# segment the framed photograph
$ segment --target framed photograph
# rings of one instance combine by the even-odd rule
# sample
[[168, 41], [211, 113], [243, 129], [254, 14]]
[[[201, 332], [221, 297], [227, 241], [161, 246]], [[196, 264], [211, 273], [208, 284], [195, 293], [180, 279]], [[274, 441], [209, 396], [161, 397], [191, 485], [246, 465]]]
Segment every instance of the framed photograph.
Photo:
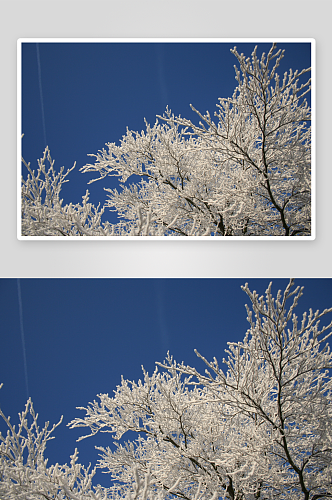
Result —
[[315, 39], [31, 39], [18, 39], [18, 146], [18, 210], [17, 239], [59, 239], [81, 241], [78, 236], [101, 240], [116, 238], [141, 240], [164, 239], [254, 240], [261, 239], [308, 241], [315, 239]]

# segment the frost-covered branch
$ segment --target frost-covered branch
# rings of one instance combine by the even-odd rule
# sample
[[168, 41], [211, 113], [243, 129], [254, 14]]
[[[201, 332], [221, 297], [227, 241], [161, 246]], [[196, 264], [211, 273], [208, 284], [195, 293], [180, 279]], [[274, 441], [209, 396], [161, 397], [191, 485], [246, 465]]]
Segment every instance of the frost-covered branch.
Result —
[[[299, 321], [295, 311], [304, 290], [290, 281], [285, 290], [273, 296], [271, 283], [262, 297], [246, 285], [243, 289], [251, 301], [251, 308], [247, 307], [249, 328], [242, 342], [229, 342], [222, 370], [216, 358], [211, 361], [196, 353], [206, 366], [205, 374], [183, 363], [177, 363], [169, 353], [164, 363], [159, 363], [151, 375], [143, 369], [143, 378], [137, 382], [123, 379], [112, 395], [98, 394], [98, 400], [79, 408], [85, 412], [84, 418], [76, 418], [67, 425], [71, 428], [82, 427], [89, 431], [77, 440], [108, 431], [115, 440], [113, 447], [96, 447], [100, 452], [98, 467], [108, 471], [113, 482], [111, 488], [93, 487], [91, 481], [95, 471], [77, 464], [77, 449], [71, 459], [70, 466], [48, 465], [44, 455], [46, 444], [56, 426], [48, 431], [48, 422], [40, 432], [31, 401], [27, 403], [17, 430], [0, 410], [0, 415], [8, 426], [7, 438], [0, 435], [0, 498], [82, 500], [172, 500], [176, 498], [187, 500], [256, 500], [315, 500], [332, 497], [332, 355], [329, 345], [332, 323], [319, 324], [332, 309], [305, 313]], [[124, 441], [127, 431], [137, 434], [135, 439]]]
[[104, 212], [105, 208], [96, 207], [89, 202], [89, 190], [82, 198], [82, 204], [75, 204], [63, 205], [63, 201], [60, 197], [60, 192], [64, 183], [68, 181], [67, 177], [74, 168], [76, 164], [64, 174], [64, 166], [56, 173], [48, 146], [46, 148], [42, 158], [38, 160], [38, 169], [36, 173], [23, 158], [22, 161], [29, 173], [26, 180], [22, 177], [22, 197], [21, 201], [22, 221], [22, 235], [27, 236], [85, 236], [112, 235], [112, 228], [110, 224], [101, 224], [101, 217]]
[[19, 423], [17, 427], [10, 422], [10, 417], [6, 417], [0, 408], [0, 415], [6, 424], [8, 429], [6, 437], [0, 433], [0, 498], [8, 500], [93, 500], [103, 500], [107, 498], [100, 486], [94, 493], [91, 487], [91, 481], [95, 473], [95, 468], [90, 472], [77, 462], [78, 454], [77, 448], [71, 457], [70, 464], [61, 466], [57, 464], [48, 466], [48, 461], [44, 456], [46, 445], [49, 440], [54, 438], [51, 435], [57, 426], [61, 424], [62, 419], [50, 429], [48, 421], [40, 431], [37, 421], [38, 416], [35, 412], [30, 398], [23, 412], [19, 414]]
[[[98, 394], [99, 401], [94, 401], [85, 408], [86, 415], [71, 422], [69, 427], [84, 427], [90, 429], [90, 436], [100, 432], [110, 432], [117, 442], [115, 451], [109, 448], [97, 447], [102, 453], [99, 466], [109, 471], [114, 480], [128, 484], [133, 467], [141, 477], [148, 473], [150, 483], [156, 491], [188, 500], [195, 500], [198, 494], [203, 499], [216, 494], [221, 498], [235, 500], [246, 499], [313, 500], [321, 497], [332, 498], [332, 425], [331, 383], [332, 356], [328, 342], [331, 332], [332, 322], [320, 327], [320, 321], [332, 308], [322, 311], [305, 313], [299, 323], [295, 310], [303, 292], [291, 279], [284, 292], [279, 291], [275, 299], [272, 295], [272, 283], [266, 291], [265, 298], [249, 290], [248, 285], [242, 287], [252, 301], [252, 309], [247, 308], [250, 327], [242, 342], [229, 342], [224, 361], [225, 370], [221, 369], [216, 358], [211, 363], [198, 353], [207, 366], [206, 372], [202, 374], [196, 368], [176, 363], [170, 354], [151, 376], [143, 370], [144, 379], [135, 382], [122, 379], [113, 396]], [[127, 431], [136, 432], [137, 439], [123, 443], [123, 436]]]
[[[139, 236], [305, 236], [311, 234], [311, 135], [310, 128], [311, 112], [305, 97], [310, 91], [310, 80], [299, 85], [299, 81], [310, 69], [285, 73], [281, 82], [277, 70], [284, 53], [273, 44], [268, 54], [258, 59], [256, 46], [250, 59], [238, 53], [236, 47], [231, 51], [238, 60], [239, 68], [235, 66], [237, 86], [231, 98], [220, 98], [214, 121], [208, 112], [204, 115], [191, 106], [200, 118], [199, 126], [181, 116], [175, 117], [167, 107], [163, 116], [158, 116], [153, 126], [145, 122], [146, 129], [137, 133], [128, 129], [119, 144], [107, 143], [105, 148], [90, 156], [95, 158], [95, 162], [81, 167], [81, 173], [94, 172], [99, 176], [90, 181], [105, 180], [109, 175], [119, 180], [119, 189], [104, 188], [108, 199], [101, 209], [88, 203], [88, 190], [82, 205], [63, 205], [58, 195], [68, 173], [55, 173], [48, 148], [40, 161], [37, 176], [24, 161], [29, 171], [28, 181], [23, 181], [22, 208], [22, 235]], [[121, 221], [116, 224], [100, 223], [105, 207], [116, 213]], [[44, 164], [47, 159], [51, 167], [46, 171]]]

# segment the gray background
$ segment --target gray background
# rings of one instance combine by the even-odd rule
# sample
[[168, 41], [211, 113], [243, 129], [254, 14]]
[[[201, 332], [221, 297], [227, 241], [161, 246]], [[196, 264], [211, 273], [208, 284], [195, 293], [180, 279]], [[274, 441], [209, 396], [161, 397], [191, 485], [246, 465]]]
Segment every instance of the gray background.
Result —
[[[332, 277], [331, 250], [331, 200], [330, 189], [332, 177], [331, 166], [331, 56], [330, 1], [278, 0], [249, 1], [225, 0], [111, 0], [103, 1], [61, 0], [21, 1], [0, 1], [1, 118], [0, 123], [1, 167], [1, 182], [0, 211], [2, 220], [0, 266], [0, 277], [245, 277]], [[316, 184], [317, 188], [316, 237], [315, 241], [235, 241], [229, 240], [205, 241], [108, 241], [18, 241], [16, 235], [17, 200], [16, 195], [16, 40], [23, 37], [109, 38], [114, 37], [247, 38], [267, 37], [316, 38], [317, 89]]]

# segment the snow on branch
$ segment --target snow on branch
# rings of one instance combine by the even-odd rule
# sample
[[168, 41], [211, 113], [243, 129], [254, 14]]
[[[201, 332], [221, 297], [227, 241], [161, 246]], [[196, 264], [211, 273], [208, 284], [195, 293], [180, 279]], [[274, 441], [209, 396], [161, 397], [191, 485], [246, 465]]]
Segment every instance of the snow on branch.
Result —
[[[72, 455], [70, 465], [48, 465], [44, 455], [46, 444], [57, 424], [48, 431], [48, 422], [40, 432], [31, 400], [27, 402], [25, 411], [19, 415], [20, 422], [17, 430], [0, 409], [0, 414], [8, 428], [7, 438], [0, 435], [0, 498], [39, 500], [43, 498], [55, 500], [172, 500], [176, 498], [187, 500], [254, 500], [259, 498], [274, 500], [315, 500], [332, 497], [332, 355], [329, 344], [332, 322], [320, 323], [332, 308], [303, 314], [300, 322], [295, 313], [304, 288], [294, 287], [294, 279], [284, 289], [273, 296], [271, 283], [261, 297], [246, 284], [242, 288], [251, 301], [251, 308], [247, 307], [249, 328], [241, 342], [229, 342], [221, 368], [216, 357], [211, 362], [197, 352], [198, 357], [205, 363], [206, 371], [202, 373], [196, 368], [175, 361], [170, 353], [151, 375], [142, 367], [143, 377], [136, 382], [122, 378], [113, 395], [99, 394], [98, 400], [80, 408], [86, 415], [67, 424], [70, 428], [83, 427], [90, 431], [89, 436], [110, 432], [114, 439], [114, 447], [95, 447], [101, 452], [97, 466], [110, 474], [112, 485], [109, 489], [91, 485], [95, 469], [90, 472], [77, 462], [78, 450]], [[123, 440], [129, 430], [130, 440]], [[28, 413], [33, 420], [28, 425]]]
[[[118, 144], [110, 142], [95, 154], [88, 154], [96, 160], [80, 168], [81, 173], [95, 172], [97, 176], [89, 183], [113, 177], [119, 181], [119, 188], [103, 187], [108, 196], [101, 208], [88, 203], [88, 190], [81, 204], [63, 206], [59, 196], [61, 188], [71, 170], [56, 174], [47, 147], [35, 175], [27, 163], [23, 162], [29, 173], [27, 181], [22, 180], [22, 234], [26, 236], [217, 236], [307, 236], [311, 234], [311, 111], [305, 96], [311, 91], [311, 80], [298, 84], [311, 69], [285, 73], [281, 82], [277, 70], [284, 53], [273, 44], [267, 55], [263, 53], [259, 61], [256, 46], [250, 58], [238, 53], [235, 46], [231, 51], [238, 61], [239, 67], [235, 66], [237, 85], [232, 97], [220, 98], [213, 120], [208, 110], [205, 115], [190, 105], [200, 120], [198, 126], [188, 119], [173, 115], [168, 107], [162, 116], [158, 115], [153, 127], [145, 121], [145, 129], [140, 132], [128, 130]], [[118, 214], [119, 222], [114, 224], [100, 222], [106, 208]], [[46, 159], [51, 166], [46, 169]]]

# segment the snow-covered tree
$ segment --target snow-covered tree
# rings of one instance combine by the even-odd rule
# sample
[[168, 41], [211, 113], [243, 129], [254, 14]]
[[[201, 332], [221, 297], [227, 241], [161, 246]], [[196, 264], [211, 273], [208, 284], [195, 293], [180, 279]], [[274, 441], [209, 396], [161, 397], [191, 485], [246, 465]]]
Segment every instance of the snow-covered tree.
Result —
[[22, 235], [29, 236], [89, 236], [112, 235], [112, 230], [108, 223], [101, 223], [101, 217], [104, 212], [105, 208], [96, 207], [89, 202], [89, 191], [83, 196], [82, 205], [78, 204], [63, 205], [63, 200], [59, 198], [63, 183], [68, 182], [67, 176], [74, 169], [75, 165], [65, 173], [63, 166], [57, 174], [54, 168], [54, 161], [47, 146], [42, 158], [38, 160], [38, 169], [36, 174], [29, 164], [22, 160], [29, 173], [26, 180], [22, 176], [21, 207], [21, 229]]
[[[148, 471], [142, 479], [134, 466], [130, 480], [123, 490], [116, 491], [111, 488], [105, 488], [100, 485], [92, 486], [92, 480], [96, 471], [96, 466], [90, 473], [90, 466], [86, 468], [77, 462], [78, 458], [78, 449], [70, 458], [70, 465], [61, 465], [57, 464], [48, 466], [48, 460], [44, 456], [46, 443], [50, 440], [55, 438], [51, 435], [55, 428], [61, 423], [62, 419], [49, 430], [49, 422], [46, 422], [44, 428], [40, 430], [37, 421], [38, 417], [35, 413], [31, 399], [29, 399], [24, 410], [19, 416], [19, 422], [17, 429], [10, 423], [10, 417], [6, 417], [0, 408], [0, 414], [7, 427], [7, 435], [3, 437], [0, 431], [0, 500], [7, 500], [148, 500], [163, 500], [166, 495], [162, 492], [156, 492], [151, 486]], [[215, 500], [215, 496], [210, 500]]]
[[[98, 466], [110, 473], [114, 485], [107, 489], [98, 486], [100, 498], [168, 500], [176, 498], [187, 500], [315, 500], [332, 497], [332, 355], [328, 344], [332, 323], [320, 327], [321, 318], [332, 309], [305, 313], [300, 321], [294, 312], [303, 289], [293, 287], [292, 279], [285, 290], [273, 298], [270, 284], [264, 298], [249, 290], [247, 284], [243, 288], [252, 302], [252, 311], [247, 307], [250, 326], [242, 342], [229, 342], [223, 370], [215, 357], [211, 362], [197, 353], [207, 366], [204, 374], [193, 367], [178, 363], [169, 355], [150, 376], [143, 368], [143, 379], [135, 382], [122, 379], [113, 396], [102, 394], [85, 408], [86, 417], [74, 419], [68, 426], [89, 428], [90, 434], [81, 436], [78, 441], [101, 431], [111, 433], [115, 441], [115, 448], [96, 447], [101, 453]], [[39, 491], [44, 480], [47, 488], [62, 488], [61, 492], [71, 491], [73, 500], [89, 498], [88, 484], [93, 474], [75, 464], [76, 452], [70, 467], [57, 467], [57, 477], [42, 459], [24, 463], [20, 450], [25, 442], [9, 436], [0, 447], [3, 491]], [[45, 429], [37, 444], [42, 456], [49, 433]], [[129, 431], [138, 437], [126, 442], [123, 436]]]
[[[214, 121], [208, 112], [204, 115], [191, 106], [200, 118], [199, 125], [180, 117], [175, 117], [168, 108], [163, 116], [158, 116], [154, 126], [146, 125], [146, 130], [140, 133], [128, 130], [118, 145], [110, 143], [96, 154], [90, 154], [96, 161], [81, 168], [81, 172], [96, 172], [100, 175], [91, 182], [111, 176], [118, 178], [120, 189], [104, 188], [109, 197], [101, 210], [87, 203], [88, 191], [82, 205], [61, 205], [58, 191], [67, 174], [57, 177], [51, 170], [47, 175], [41, 166], [50, 153], [46, 149], [35, 180], [30, 168], [29, 182], [23, 182], [22, 207], [22, 235], [29, 235], [226, 236], [305, 236], [311, 234], [311, 112], [304, 95], [311, 91], [310, 80], [300, 85], [299, 80], [309, 69], [285, 72], [281, 81], [277, 69], [285, 53], [273, 44], [268, 54], [257, 58], [257, 46], [249, 59], [238, 53], [235, 46], [232, 52], [239, 62], [239, 68], [235, 66], [238, 85], [231, 98], [220, 98]], [[118, 224], [100, 224], [100, 218], [106, 206], [121, 218]], [[46, 185], [51, 185], [56, 194], [56, 199], [41, 195], [44, 185], [40, 179], [40, 170], [44, 173]], [[138, 175], [141, 181], [130, 184], [131, 177], [136, 180]]]
[[0, 500], [35, 500], [40, 499], [55, 500], [66, 499], [71, 500], [96, 499], [101, 500], [107, 497], [102, 495], [102, 490], [97, 487], [96, 492], [100, 492], [100, 497], [91, 495], [91, 480], [95, 473], [95, 468], [92, 472], [77, 463], [78, 453], [77, 448], [71, 458], [70, 464], [48, 466], [44, 454], [47, 442], [53, 438], [52, 433], [57, 426], [61, 424], [62, 419], [50, 429], [48, 421], [40, 431], [37, 421], [38, 416], [35, 412], [30, 398], [24, 410], [19, 416], [19, 422], [17, 429], [10, 423], [10, 417], [6, 417], [0, 408], [0, 415], [7, 425], [8, 430], [6, 436], [0, 435]]
[[199, 355], [207, 365], [207, 372], [203, 375], [194, 368], [175, 362], [170, 355], [151, 376], [143, 370], [144, 379], [138, 383], [122, 380], [113, 397], [103, 394], [86, 408], [86, 418], [78, 418], [71, 422], [71, 427], [89, 427], [92, 435], [98, 432], [111, 432], [117, 441], [129, 430], [137, 433], [137, 440], [119, 444], [116, 450], [99, 448], [103, 453], [99, 465], [109, 470], [116, 483], [113, 488], [117, 492], [132, 481], [133, 467], [141, 477], [148, 474], [154, 489], [188, 500], [198, 498], [207, 499], [215, 494], [222, 499], [256, 499], [313, 500], [332, 497], [332, 421], [331, 380], [332, 356], [327, 341], [332, 323], [319, 329], [320, 320], [331, 308], [322, 312], [310, 310], [299, 323], [294, 311], [302, 292], [299, 286], [292, 291], [292, 279], [283, 294], [279, 291], [274, 300], [269, 285], [265, 298], [250, 292], [247, 285], [243, 288], [252, 301], [252, 311], [248, 310], [249, 330], [242, 342], [230, 342], [223, 371], [215, 358], [211, 363]]

